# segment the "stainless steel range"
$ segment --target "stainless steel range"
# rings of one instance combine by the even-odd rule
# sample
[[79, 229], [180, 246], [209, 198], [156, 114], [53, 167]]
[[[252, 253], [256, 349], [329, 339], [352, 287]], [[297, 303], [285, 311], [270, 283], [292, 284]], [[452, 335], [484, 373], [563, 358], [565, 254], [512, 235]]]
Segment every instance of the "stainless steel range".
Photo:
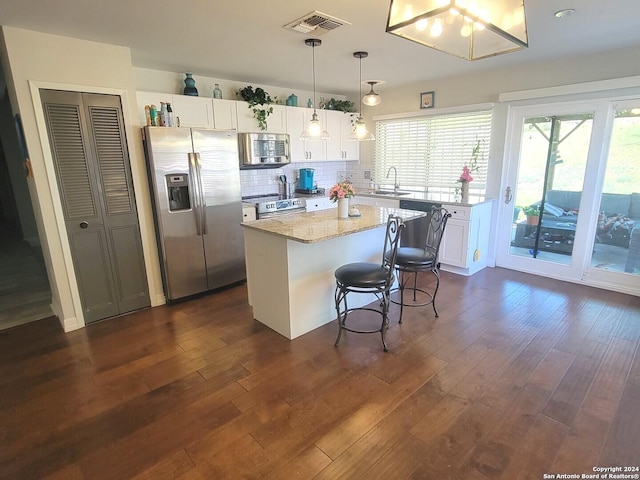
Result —
[[276, 194], [265, 196], [243, 197], [243, 202], [247, 204], [251, 204], [255, 205], [256, 211], [256, 218], [261, 219], [273, 217], [286, 214], [299, 213], [306, 211], [306, 200], [303, 198], [293, 198], [283, 199]]

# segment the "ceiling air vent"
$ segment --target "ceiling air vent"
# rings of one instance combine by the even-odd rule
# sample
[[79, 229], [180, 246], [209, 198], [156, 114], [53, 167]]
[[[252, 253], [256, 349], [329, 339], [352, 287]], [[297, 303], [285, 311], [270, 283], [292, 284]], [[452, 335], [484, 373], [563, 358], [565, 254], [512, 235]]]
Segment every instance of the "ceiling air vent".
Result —
[[337, 18], [317, 11], [314, 11], [284, 26], [284, 28], [305, 34], [313, 33], [315, 35], [322, 35], [328, 32], [344, 25], [352, 25], [348, 22]]

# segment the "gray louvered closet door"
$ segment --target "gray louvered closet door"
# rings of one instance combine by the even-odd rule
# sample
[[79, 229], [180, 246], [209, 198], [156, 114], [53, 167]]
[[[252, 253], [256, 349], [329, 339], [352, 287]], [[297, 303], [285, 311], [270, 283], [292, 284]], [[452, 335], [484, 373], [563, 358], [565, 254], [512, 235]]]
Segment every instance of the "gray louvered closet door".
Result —
[[40, 90], [64, 213], [66, 226], [84, 313], [85, 322], [91, 322], [150, 306], [140, 233], [119, 97], [115, 96], [48, 90]]

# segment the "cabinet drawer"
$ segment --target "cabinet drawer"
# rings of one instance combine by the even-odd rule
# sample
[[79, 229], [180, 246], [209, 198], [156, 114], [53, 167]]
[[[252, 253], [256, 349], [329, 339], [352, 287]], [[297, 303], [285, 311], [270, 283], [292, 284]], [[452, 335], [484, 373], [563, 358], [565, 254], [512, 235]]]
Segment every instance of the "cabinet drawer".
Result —
[[464, 220], [470, 220], [471, 207], [458, 206], [452, 205], [446, 205], [444, 206], [451, 215], [451, 219]]

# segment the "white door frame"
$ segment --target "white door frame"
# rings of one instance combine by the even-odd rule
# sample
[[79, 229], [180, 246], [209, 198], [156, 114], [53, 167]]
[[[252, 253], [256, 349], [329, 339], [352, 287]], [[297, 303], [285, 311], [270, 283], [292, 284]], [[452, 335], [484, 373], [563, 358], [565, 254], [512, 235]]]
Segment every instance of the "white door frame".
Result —
[[574, 282], [582, 282], [586, 268], [589, 264], [595, 233], [595, 222], [590, 221], [597, 212], [600, 199], [599, 195], [583, 195], [580, 204], [580, 215], [575, 234], [575, 242], [570, 264], [564, 265], [533, 258], [511, 255], [509, 252], [513, 210], [520, 155], [522, 125], [525, 118], [535, 116], [575, 114], [576, 113], [594, 113], [594, 118], [583, 184], [583, 192], [599, 192], [602, 187], [602, 173], [605, 167], [601, 160], [608, 150], [608, 131], [606, 127], [611, 111], [611, 100], [591, 100], [547, 103], [543, 104], [515, 106], [508, 109], [507, 129], [501, 191], [506, 192], [507, 187], [511, 188], [512, 194], [510, 203], [506, 204], [503, 196], [498, 208], [496, 239], [496, 265], [507, 268]]

